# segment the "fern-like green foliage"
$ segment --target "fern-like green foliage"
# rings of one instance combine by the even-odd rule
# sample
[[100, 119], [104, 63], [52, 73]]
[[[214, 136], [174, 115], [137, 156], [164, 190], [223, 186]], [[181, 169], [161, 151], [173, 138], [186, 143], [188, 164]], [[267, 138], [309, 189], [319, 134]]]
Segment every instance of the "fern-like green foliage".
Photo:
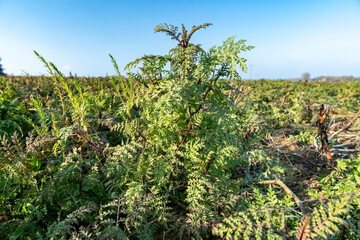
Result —
[[179, 45], [183, 48], [187, 48], [189, 44], [189, 42], [193, 34], [197, 31], [201, 29], [205, 29], [213, 24], [209, 23], [207, 23], [197, 26], [192, 26], [192, 28], [189, 34], [183, 24], [182, 27], [182, 32], [178, 32], [178, 27], [164, 23], [159, 25], [154, 28], [155, 32], [163, 32], [165, 33], [173, 39], [179, 42]]
[[[235, 212], [233, 212], [231, 216], [224, 218], [222, 222], [216, 225], [213, 229], [214, 234], [227, 239], [287, 239], [294, 235], [293, 226], [296, 226], [298, 222], [298, 213], [293, 209], [294, 203], [291, 196], [287, 196], [279, 200], [277, 191], [270, 186], [266, 195], [261, 193], [257, 188], [254, 192], [255, 196], [250, 201], [246, 207], [242, 206]], [[288, 232], [287, 227], [292, 231]]]
[[[1, 137], [0, 160], [0, 239], [209, 239], [218, 237], [228, 239], [299, 239], [343, 236], [356, 239], [360, 236], [358, 191], [359, 183], [359, 159], [339, 160], [337, 169], [320, 181], [320, 191], [308, 191], [312, 199], [303, 201], [306, 210], [298, 208], [299, 201], [277, 186], [257, 185], [260, 181], [285, 178], [286, 170], [278, 158], [267, 154], [263, 147], [264, 133], [268, 133], [270, 127], [277, 126], [289, 116], [295, 116], [304, 99], [290, 97], [292, 113], [284, 108], [285, 103], [274, 102], [265, 94], [268, 90], [284, 98], [285, 92], [271, 90], [269, 86], [283, 87], [282, 82], [272, 85], [265, 81], [258, 86], [240, 81], [241, 72], [246, 72], [246, 61], [241, 54], [252, 49], [245, 41], [231, 37], [218, 46], [206, 50], [191, 42], [194, 33], [211, 25], [206, 23], [187, 30], [183, 25], [180, 31], [174, 25], [160, 24], [154, 31], [164, 33], [179, 43], [165, 55], [146, 55], [126, 65], [123, 73], [114, 58], [109, 55], [117, 76], [102, 78], [88, 78], [66, 77], [52, 64], [35, 52], [51, 77], [0, 77], [0, 133]], [[287, 119], [288, 123], [297, 121], [294, 117]], [[245, 84], [253, 93], [246, 92]], [[297, 92], [292, 84], [290, 90]], [[256, 90], [261, 85], [263, 90]]]
[[302, 218], [296, 233], [296, 238], [299, 240], [307, 240], [310, 235], [310, 214], [307, 214]]
[[350, 196], [346, 196], [339, 200], [335, 200], [331, 201], [325, 205], [321, 205], [319, 208], [315, 208], [312, 215], [311, 222], [311, 237], [314, 238], [320, 236], [325, 239], [334, 234], [340, 232], [338, 224], [346, 224], [346, 221], [339, 216], [348, 214], [349, 209], [348, 207]]
[[[354, 238], [356, 239], [359, 233], [360, 214], [360, 202], [359, 198], [360, 194], [360, 155], [352, 159], [343, 159], [337, 162], [337, 168], [328, 175], [322, 178], [320, 182], [321, 192], [309, 191], [309, 194], [315, 199], [320, 198], [320, 194], [323, 195], [325, 199], [336, 198], [340, 198], [331, 205], [324, 210], [335, 212], [336, 205], [345, 204], [343, 207], [343, 211], [349, 211], [342, 219], [335, 218], [334, 223], [342, 221], [345, 225], [347, 227], [341, 230], [344, 237], [350, 239]], [[335, 213], [330, 212], [327, 217], [330, 219], [334, 218]], [[319, 214], [322, 219], [326, 219], [326, 216], [322, 216], [323, 212], [319, 210]], [[335, 230], [330, 228], [330, 231], [336, 231]], [[348, 200], [344, 203], [343, 203], [344, 200]]]

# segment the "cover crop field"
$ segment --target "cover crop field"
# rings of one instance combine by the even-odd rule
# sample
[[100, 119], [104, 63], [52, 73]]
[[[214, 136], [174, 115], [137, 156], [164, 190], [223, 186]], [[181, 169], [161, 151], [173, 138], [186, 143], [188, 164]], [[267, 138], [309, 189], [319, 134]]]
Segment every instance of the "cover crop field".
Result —
[[0, 239], [309, 239], [360, 239], [360, 119], [360, 83], [356, 80], [344, 83], [274, 81], [262, 80], [257, 81], [241, 80], [239, 71], [246, 71], [246, 59], [241, 57], [242, 52], [252, 50], [245, 40], [228, 39], [221, 45], [205, 50], [189, 41], [194, 33], [211, 25], [206, 24], [187, 30], [164, 24], [156, 26], [155, 31], [169, 35], [177, 44], [166, 56], [146, 55], [128, 64], [123, 71], [110, 54], [109, 64], [113, 64], [118, 76], [102, 78], [66, 77], [51, 63], [35, 52], [43, 64], [48, 76], [0, 76]]

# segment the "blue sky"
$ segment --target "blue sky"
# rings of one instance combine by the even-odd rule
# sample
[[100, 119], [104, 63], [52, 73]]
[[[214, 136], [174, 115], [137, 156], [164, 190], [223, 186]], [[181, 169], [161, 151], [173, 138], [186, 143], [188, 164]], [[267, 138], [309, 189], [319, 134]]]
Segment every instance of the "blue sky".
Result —
[[[0, 55], [5, 72], [9, 74], [20, 75], [27, 73], [34, 75], [46, 74], [46, 69], [32, 51], [35, 50], [48, 60], [54, 63], [66, 75], [70, 72], [85, 76], [100, 76], [116, 74], [107, 53], [112, 54], [122, 68], [129, 62], [145, 54], [165, 54], [177, 43], [163, 34], [153, 32], [154, 27], [160, 23], [178, 25], [183, 24], [189, 28], [207, 22], [213, 23], [213, 26], [205, 30], [200, 30], [193, 38], [193, 42], [202, 44], [204, 49], [220, 44], [230, 36], [235, 36], [239, 39], [246, 39], [249, 45], [254, 45], [255, 49], [245, 54], [251, 69], [251, 77], [256, 79], [261, 78], [275, 79], [300, 77], [303, 72], [310, 72], [312, 77], [323, 75], [352, 75], [360, 78], [360, 0], [294, 0], [290, 1], [268, 0], [229, 0], [217, 1], [213, 0], [203, 1], [160, 1], [58, 0], [0, 0]], [[241, 75], [245, 79], [250, 78], [250, 68], [248, 72]]]

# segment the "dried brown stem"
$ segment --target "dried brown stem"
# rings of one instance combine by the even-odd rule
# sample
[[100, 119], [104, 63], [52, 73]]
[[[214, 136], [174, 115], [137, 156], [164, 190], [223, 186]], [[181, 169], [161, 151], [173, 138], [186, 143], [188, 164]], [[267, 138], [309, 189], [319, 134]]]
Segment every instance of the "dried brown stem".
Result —
[[90, 144], [92, 148], [96, 150], [98, 152], [105, 158], [106, 158], [106, 156], [102, 150], [98, 147], [84, 135], [79, 132], [80, 131], [75, 130], [75, 134], [84, 140], [85, 142]]
[[336, 132], [331, 136], [330, 135], [329, 140], [332, 140], [335, 136], [344, 131], [350, 128], [348, 127], [351, 127], [351, 124], [352, 126], [360, 114], [360, 108], [357, 113], [355, 115], [343, 128]]
[[330, 106], [326, 104], [322, 104], [321, 108], [320, 109], [318, 124], [318, 136], [320, 137], [322, 144], [322, 148], [325, 153], [328, 160], [329, 165], [332, 167], [334, 167], [334, 162], [331, 155], [328, 143], [327, 130], [327, 125], [325, 124], [325, 120], [328, 116], [330, 112]]
[[334, 148], [343, 147], [351, 145], [356, 145], [356, 144], [360, 139], [360, 137], [357, 137], [354, 141], [342, 144], [335, 145]]
[[296, 234], [296, 238], [299, 240], [304, 240], [308, 239], [310, 231], [309, 227], [310, 221], [310, 214], [306, 214], [301, 220], [300, 225], [298, 227]]
[[273, 184], [278, 185], [284, 189], [286, 193], [287, 194], [293, 196], [296, 203], [300, 209], [303, 214], [306, 214], [306, 211], [304, 207], [303, 206], [303, 201], [300, 200], [294, 192], [281, 181], [277, 180], [268, 180], [266, 181], [259, 182], [256, 184], [265, 185], [269, 185]]

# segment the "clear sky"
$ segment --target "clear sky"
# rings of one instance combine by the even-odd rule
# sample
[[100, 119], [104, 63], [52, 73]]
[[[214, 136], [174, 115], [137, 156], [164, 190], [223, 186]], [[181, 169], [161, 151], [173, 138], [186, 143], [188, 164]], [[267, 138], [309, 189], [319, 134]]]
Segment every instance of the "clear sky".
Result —
[[165, 54], [177, 43], [163, 34], [154, 32], [154, 27], [160, 23], [178, 25], [183, 24], [189, 28], [207, 22], [214, 24], [210, 28], [198, 31], [192, 42], [202, 44], [204, 49], [220, 44], [230, 36], [235, 36], [239, 39], [246, 39], [249, 45], [254, 45], [255, 49], [243, 55], [248, 59], [249, 72], [241, 74], [243, 78], [254, 78], [266, 78], [275, 79], [300, 77], [302, 73], [309, 72], [312, 77], [323, 75], [332, 75], [336, 76], [349, 75], [360, 77], [360, 0], [250, 0], [164, 1], [156, 0], [152, 1], [69, 0], [0, 0], [0, 58], [6, 73], [17, 75], [29, 74], [38, 75], [46, 74], [46, 69], [32, 51], [35, 50], [48, 60], [52, 62], [67, 76], [70, 72], [83, 76], [102, 76], [115, 74], [108, 53], [115, 57], [119, 66], [123, 67], [129, 62], [145, 54]]

